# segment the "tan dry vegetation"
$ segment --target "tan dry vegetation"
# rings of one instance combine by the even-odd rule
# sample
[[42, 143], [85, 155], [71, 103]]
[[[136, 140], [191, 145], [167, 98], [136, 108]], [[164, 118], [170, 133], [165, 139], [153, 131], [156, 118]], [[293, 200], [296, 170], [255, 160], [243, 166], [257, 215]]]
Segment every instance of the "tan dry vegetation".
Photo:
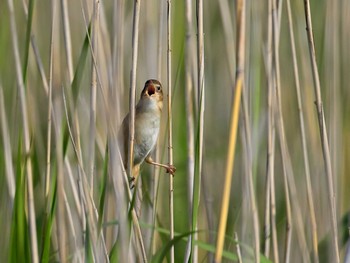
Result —
[[[3, 231], [0, 241], [0, 259], [12, 262], [74, 262], [93, 261], [97, 262], [170, 261], [212, 262], [215, 258], [227, 262], [238, 261], [238, 255], [245, 262], [339, 262], [349, 258], [347, 251], [349, 236], [350, 106], [350, 73], [350, 3], [346, 1], [311, 1], [310, 7], [316, 63], [312, 63], [306, 26], [304, 1], [189, 1], [143, 1], [105, 0], [101, 1], [33, 0], [18, 1], [8, 0], [0, 3], [0, 227]], [[156, 77], [163, 83], [165, 97], [160, 139], [154, 155], [165, 164], [172, 158], [177, 170], [172, 182], [164, 170], [154, 170], [146, 164], [141, 168], [143, 196], [142, 217], [128, 216], [129, 200], [134, 191], [128, 194], [126, 175], [122, 170], [115, 137], [122, 119], [129, 110], [138, 99], [145, 80]], [[168, 115], [168, 95], [171, 90], [171, 111]], [[231, 117], [239, 110], [236, 126]], [[235, 99], [241, 106], [232, 111]], [[140, 13], [134, 12], [135, 4], [140, 5]], [[242, 14], [236, 7], [244, 3]], [[242, 98], [238, 93], [242, 83]], [[226, 193], [227, 205], [222, 205]], [[169, 192], [169, 183], [175, 191]], [[167, 11], [170, 5], [170, 21]]]

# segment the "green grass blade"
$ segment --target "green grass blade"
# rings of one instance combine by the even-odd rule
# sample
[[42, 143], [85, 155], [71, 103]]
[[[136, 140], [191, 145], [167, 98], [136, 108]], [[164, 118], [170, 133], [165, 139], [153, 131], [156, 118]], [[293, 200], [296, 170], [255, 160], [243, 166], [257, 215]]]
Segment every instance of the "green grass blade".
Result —
[[152, 261], [154, 263], [162, 263], [164, 259], [169, 253], [172, 246], [173, 246], [180, 241], [184, 240], [182, 239], [189, 236], [194, 233], [190, 232], [189, 232], [179, 235], [175, 236], [174, 239], [173, 239], [166, 243], [166, 244], [155, 256]]
[[73, 98], [75, 105], [79, 94], [79, 90], [84, 71], [85, 66], [88, 52], [89, 50], [89, 40], [91, 33], [91, 22], [88, 27], [88, 31], [85, 37], [82, 48], [80, 54], [77, 66], [75, 72], [71, 88], [72, 88]]
[[108, 142], [106, 145], [105, 156], [103, 174], [101, 184], [101, 191], [99, 206], [99, 211], [98, 226], [99, 232], [101, 231], [104, 213], [104, 211], [106, 192], [107, 185], [108, 171], [109, 154], [108, 147]]
[[[82, 79], [86, 62], [87, 56], [89, 49], [89, 36], [91, 33], [91, 24], [90, 22], [88, 29], [88, 31], [85, 37], [81, 50], [78, 62], [71, 87], [73, 96], [74, 107], [76, 106], [76, 102], [79, 94], [80, 86]], [[69, 133], [67, 124], [65, 124], [63, 139], [63, 155], [65, 156], [68, 144], [69, 137]]]
[[51, 239], [52, 227], [53, 221], [55, 217], [56, 204], [57, 198], [57, 174], [55, 173], [52, 179], [53, 188], [54, 190], [50, 203], [50, 214], [43, 220], [45, 220], [45, 224], [43, 234], [43, 247], [41, 257], [41, 262], [49, 262], [50, 256]]
[[[201, 123], [200, 122], [200, 118], [198, 118], [197, 123], [197, 132], [195, 146], [195, 166], [193, 190], [193, 200], [192, 221], [192, 230], [196, 230], [197, 226], [198, 216], [200, 197], [200, 190], [201, 178], [200, 169], [199, 165], [201, 156], [200, 155], [200, 127]], [[194, 236], [192, 236], [191, 249], [191, 253], [190, 260], [188, 261], [192, 262], [192, 254], [194, 245], [193, 240]], [[200, 108], [204, 106], [203, 105], [202, 97], [201, 95]]]
[[[86, 228], [85, 243], [85, 261], [89, 263], [93, 263], [94, 261], [93, 253], [92, 248], [92, 246], [90, 238], [90, 232], [88, 227]], [[88, 221], [87, 217], [86, 220], [87, 221]]]
[[10, 250], [10, 258], [9, 262], [20, 262], [22, 258], [30, 259], [30, 248], [28, 232], [28, 226], [26, 217], [25, 212], [25, 185], [24, 166], [24, 162], [22, 154], [22, 140], [20, 135], [18, 140], [19, 144], [18, 145], [16, 167], [16, 189], [14, 205], [13, 213], [13, 217], [11, 225]]
[[26, 34], [25, 45], [24, 60], [22, 72], [23, 72], [23, 82], [26, 83], [27, 75], [28, 64], [29, 56], [29, 52], [31, 35], [32, 29], [31, 31], [32, 26], [33, 14], [35, 0], [29, 0], [28, 13], [27, 25]]

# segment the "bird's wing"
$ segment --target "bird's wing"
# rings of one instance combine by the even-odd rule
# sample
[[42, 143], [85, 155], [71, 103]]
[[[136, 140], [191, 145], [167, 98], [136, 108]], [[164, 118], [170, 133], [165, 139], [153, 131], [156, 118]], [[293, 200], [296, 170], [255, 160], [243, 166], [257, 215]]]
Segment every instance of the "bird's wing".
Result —
[[118, 133], [118, 142], [120, 151], [125, 169], [127, 169], [128, 151], [128, 145], [129, 127], [129, 113], [124, 119], [122, 123], [121, 127]]

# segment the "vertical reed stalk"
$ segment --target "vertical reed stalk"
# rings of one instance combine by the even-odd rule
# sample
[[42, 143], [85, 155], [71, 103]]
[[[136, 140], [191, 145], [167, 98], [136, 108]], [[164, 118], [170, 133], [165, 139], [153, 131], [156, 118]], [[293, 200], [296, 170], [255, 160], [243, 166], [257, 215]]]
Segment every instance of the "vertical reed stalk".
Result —
[[[48, 107], [47, 126], [48, 124], [47, 133], [47, 143], [46, 162], [45, 185], [44, 193], [45, 199], [45, 224], [44, 229], [46, 229], [46, 225], [50, 224], [49, 219], [50, 212], [51, 208], [50, 199], [49, 201], [51, 178], [51, 147], [52, 125], [53, 114], [52, 103], [53, 74], [53, 57], [54, 31], [56, 10], [56, 6], [54, 1], [52, 1], [51, 4], [52, 19], [51, 24], [50, 50], [49, 69], [49, 84], [47, 81], [44, 70], [35, 41], [34, 37], [32, 37], [32, 45], [43, 83], [44, 89], [47, 95], [48, 103]], [[49, 231], [44, 231], [45, 234], [42, 235], [43, 245], [44, 243], [41, 254], [41, 260], [43, 260], [45, 254], [46, 246], [45, 241], [45, 236], [52, 234], [46, 233]]]
[[[67, 247], [66, 243], [68, 239], [67, 236], [68, 230], [66, 227], [66, 211], [64, 203], [64, 197], [65, 193], [64, 186], [63, 158], [63, 154], [62, 147], [56, 147], [57, 171], [57, 208], [56, 212], [57, 232], [58, 243], [59, 261], [62, 262], [68, 262], [68, 254]], [[60, 141], [63, 136], [56, 136], [56, 145], [63, 145]], [[60, 135], [60, 131], [58, 129], [56, 135]]]
[[279, 137], [282, 156], [283, 178], [285, 195], [286, 209], [286, 232], [285, 249], [284, 262], [289, 262], [290, 258], [291, 243], [292, 231], [292, 226], [291, 209], [289, 189], [287, 175], [288, 172], [287, 165], [288, 158], [286, 141], [285, 138], [284, 125], [282, 111], [282, 107], [280, 85], [280, 74], [279, 51], [280, 22], [280, 16], [278, 16], [278, 11], [280, 14], [282, 7], [281, 2], [277, 10], [277, 5], [276, 1], [273, 1], [272, 6], [273, 28], [273, 50], [274, 58], [273, 63], [274, 67], [274, 82], [276, 101], [276, 115], [278, 129], [278, 133]]
[[63, 27], [64, 39], [66, 55], [68, 69], [69, 79], [71, 83], [73, 80], [74, 74], [73, 69], [72, 50], [71, 40], [70, 25], [68, 9], [67, 4], [67, 0], [61, 0], [62, 17]]
[[194, 245], [194, 240], [198, 240], [198, 219], [200, 199], [201, 179], [202, 175], [203, 157], [203, 147], [204, 125], [205, 96], [204, 63], [204, 33], [203, 0], [197, 0], [196, 4], [197, 22], [197, 81], [198, 102], [198, 110], [199, 114], [198, 119], [198, 127], [196, 145], [196, 158], [194, 178], [193, 187], [193, 194], [192, 227], [193, 235], [191, 239], [192, 243], [192, 262], [198, 262], [198, 247]]
[[[140, 7], [140, 0], [135, 0], [134, 3], [133, 24], [132, 39], [132, 64], [130, 85], [129, 102], [129, 111], [130, 115], [129, 128], [129, 137], [128, 160], [128, 174], [131, 178], [132, 175], [133, 157], [134, 136], [135, 128], [135, 101], [136, 79], [137, 64], [138, 54], [138, 43], [139, 29]], [[141, 232], [138, 223], [135, 226], [137, 230], [138, 238], [140, 242], [143, 260], [147, 261], [145, 250], [142, 240]], [[132, 211], [133, 221], [137, 222], [137, 217], [134, 210]]]
[[95, 154], [96, 125], [96, 107], [97, 85], [97, 66], [98, 46], [99, 24], [99, 0], [95, 0], [94, 3], [93, 13], [92, 30], [92, 41], [91, 39], [92, 51], [91, 49], [92, 55], [91, 76], [90, 103], [90, 126], [89, 149], [89, 169], [90, 183], [91, 193], [93, 196], [94, 180]]
[[272, 2], [273, 0], [269, 0], [268, 3], [267, 44], [267, 64], [266, 69], [268, 88], [268, 129], [267, 172], [267, 185], [266, 200], [270, 203], [266, 204], [266, 211], [269, 215], [265, 218], [269, 220], [265, 222], [265, 228], [266, 232], [265, 235], [268, 239], [265, 245], [265, 255], [269, 257], [269, 252], [270, 248], [266, 246], [270, 246], [270, 234], [272, 237], [272, 242], [274, 258], [275, 262], [279, 263], [278, 248], [277, 234], [276, 223], [276, 208], [275, 185], [274, 163], [275, 159], [275, 122], [274, 118], [275, 106], [274, 80], [273, 75], [273, 41], [272, 37], [273, 29], [273, 6]]
[[298, 106], [300, 127], [302, 144], [304, 161], [305, 174], [307, 193], [307, 199], [309, 208], [312, 237], [312, 242], [313, 248], [312, 252], [313, 256], [313, 262], [319, 263], [318, 252], [318, 240], [316, 220], [314, 204], [312, 187], [311, 183], [309, 161], [308, 154], [308, 150], [306, 142], [305, 126], [300, 87], [300, 82], [299, 77], [297, 57], [295, 44], [293, 24], [292, 14], [291, 13], [290, 0], [286, 1], [290, 37], [293, 65], [296, 92], [297, 94], [297, 100]]
[[[185, 48], [185, 92], [186, 130], [187, 152], [187, 186], [189, 199], [189, 203], [188, 205], [190, 214], [193, 210], [194, 178], [195, 165], [194, 146], [194, 130], [193, 93], [192, 62], [192, 56], [193, 52], [192, 47], [192, 4], [190, 0], [185, 0], [185, 25], [186, 29]], [[190, 236], [188, 242], [187, 249], [185, 257], [185, 261], [188, 262], [189, 257], [191, 253], [192, 236]]]
[[[172, 11], [171, 6], [171, 0], [167, 0], [167, 77], [168, 99], [167, 103], [168, 105], [168, 160], [170, 165], [174, 164], [173, 163], [173, 157], [172, 134], [172, 106], [171, 108], [172, 102], [172, 76], [171, 72], [172, 68], [171, 66], [172, 62], [171, 49], [171, 20], [172, 16], [171, 15]], [[169, 175], [169, 207], [170, 229], [170, 240], [174, 239], [174, 198], [173, 194], [174, 188], [173, 175]], [[170, 250], [170, 263], [174, 263], [174, 246], [172, 246]]]
[[[50, 188], [51, 166], [51, 141], [52, 121], [51, 123], [52, 118], [51, 113], [52, 115], [52, 103], [53, 69], [53, 51], [54, 37], [56, 9], [56, 5], [54, 0], [52, 2], [52, 15], [51, 28], [50, 51], [49, 81], [48, 90], [48, 120], [47, 143], [47, 149], [46, 164], [45, 187], [45, 194], [46, 202], [48, 203], [49, 192]], [[46, 77], [42, 78], [46, 81]], [[50, 207], [46, 206], [47, 210]], [[47, 213], [49, 212], [48, 210]]]
[[253, 164], [251, 134], [250, 121], [248, 109], [247, 94], [247, 89], [244, 89], [242, 95], [242, 112], [244, 127], [244, 132], [246, 152], [247, 168], [248, 195], [250, 200], [252, 213], [253, 217], [254, 239], [254, 252], [255, 262], [258, 263], [260, 262], [260, 231], [258, 213], [255, 194], [254, 190], [253, 173], [252, 168]]
[[[164, 26], [164, 22], [163, 24], [164, 19], [165, 1], [159, 1], [159, 22], [158, 26], [157, 57], [157, 79], [160, 80], [162, 75], [163, 42]], [[159, 186], [160, 166], [154, 166], [153, 175], [154, 173], [153, 182], [153, 200], [152, 198], [153, 203], [152, 220], [153, 226], [156, 226], [157, 216], [158, 195], [159, 191]], [[152, 228], [150, 247], [152, 254], [156, 254], [156, 247], [155, 228]], [[155, 157], [156, 162], [160, 162], [159, 161], [161, 154], [160, 155], [161, 148], [159, 143], [160, 139], [158, 137], [158, 143], [156, 144]]]
[[[254, 191], [254, 187], [252, 167], [253, 163], [252, 158], [252, 152], [251, 133], [250, 120], [248, 108], [248, 93], [247, 89], [244, 89], [242, 95], [242, 113], [244, 128], [244, 133], [246, 152], [247, 170], [248, 194], [250, 198], [252, 212], [253, 216], [254, 238], [254, 244], [255, 262], [258, 263], [260, 262], [260, 247], [259, 220], [257, 210], [256, 199]], [[230, 58], [230, 54], [231, 46], [233, 42], [233, 30], [228, 2], [227, 0], [220, 0], [219, 2], [220, 10], [222, 17], [225, 35], [225, 39], [226, 47], [227, 57]], [[231, 82], [234, 83], [235, 77], [233, 70], [234, 66], [232, 62], [235, 60], [228, 59]]]
[[4, 146], [5, 164], [6, 177], [8, 189], [9, 194], [11, 202], [10, 206], [12, 211], [14, 201], [16, 188], [15, 183], [15, 176], [12, 161], [12, 152], [11, 147], [10, 138], [7, 121], [5, 107], [4, 99], [3, 90], [2, 84], [0, 82], [0, 116], [2, 131], [3, 142]]
[[314, 85], [314, 89], [316, 100], [316, 106], [322, 149], [323, 157], [325, 164], [328, 192], [329, 204], [331, 212], [332, 235], [334, 254], [334, 258], [335, 262], [339, 263], [340, 261], [338, 241], [337, 215], [336, 210], [336, 197], [334, 192], [333, 179], [330, 155], [327, 132], [322, 100], [321, 93], [321, 88], [316, 59], [315, 49], [311, 17], [310, 4], [309, 0], [304, 0], [304, 5], [307, 35], [309, 47], [309, 51]]
[[242, 92], [244, 81], [244, 71], [245, 49], [245, 0], [238, 0], [237, 5], [237, 43], [236, 61], [237, 66], [236, 73], [236, 80], [234, 92], [234, 99], [231, 110], [230, 132], [226, 164], [225, 179], [223, 193], [223, 197], [221, 206], [221, 210], [218, 233], [216, 249], [215, 262], [221, 262], [223, 249], [224, 245], [224, 241], [230, 197], [231, 181], [232, 183], [236, 141], [240, 105]]
[[135, 110], [136, 76], [137, 67], [138, 51], [138, 44], [139, 28], [140, 6], [140, 0], [135, 0], [134, 3], [133, 24], [132, 37], [132, 66], [130, 79], [129, 102], [129, 111], [130, 115], [129, 128], [129, 133], [128, 156], [128, 170], [127, 172], [129, 177], [132, 177], [133, 157], [134, 138], [135, 126]]

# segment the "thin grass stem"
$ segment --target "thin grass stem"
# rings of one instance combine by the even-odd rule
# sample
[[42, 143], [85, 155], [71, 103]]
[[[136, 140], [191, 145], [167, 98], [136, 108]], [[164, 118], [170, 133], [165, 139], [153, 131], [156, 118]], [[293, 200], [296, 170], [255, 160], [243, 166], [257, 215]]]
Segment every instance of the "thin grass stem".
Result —
[[338, 239], [337, 215], [336, 210], [336, 196], [334, 191], [334, 187], [332, 170], [327, 131], [322, 100], [321, 92], [321, 88], [317, 64], [316, 59], [315, 48], [312, 25], [310, 6], [309, 0], [304, 0], [304, 6], [306, 25], [307, 39], [308, 37], [309, 52], [311, 64], [312, 74], [314, 85], [314, 89], [316, 100], [316, 106], [320, 135], [323, 157], [326, 171], [328, 192], [329, 204], [331, 212], [332, 236], [332, 242], [334, 253], [334, 258], [335, 262], [339, 263], [340, 261]]
[[286, 232], [284, 262], [290, 262], [290, 256], [292, 232], [292, 226], [291, 203], [288, 184], [287, 173], [288, 173], [286, 164], [287, 160], [287, 147], [285, 139], [284, 125], [282, 111], [282, 107], [280, 85], [280, 74], [279, 51], [279, 47], [280, 25], [280, 15], [282, 7], [281, 2], [277, 8], [276, 0], [272, 2], [273, 30], [273, 48], [274, 82], [276, 101], [276, 113], [275, 118], [277, 119], [278, 133], [279, 137], [282, 156], [283, 177], [286, 207]]
[[63, 25], [64, 42], [65, 46], [65, 51], [67, 62], [69, 78], [70, 82], [72, 82], [74, 77], [73, 67], [72, 50], [72, 46], [70, 26], [69, 13], [68, 11], [67, 0], [61, 0], [62, 19]]
[[[172, 27], [171, 21], [172, 17], [171, 15], [172, 11], [171, 6], [171, 0], [167, 0], [167, 88], [168, 94], [167, 98], [168, 110], [168, 160], [170, 165], [174, 164], [173, 163], [173, 157], [172, 134], [172, 77], [172, 69], [171, 64], [172, 66], [171, 34], [171, 25]], [[169, 177], [169, 208], [170, 230], [170, 240], [174, 239], [174, 197], [173, 193], [174, 189], [174, 184], [173, 177], [171, 174]], [[170, 250], [170, 263], [174, 263], [175, 259], [174, 251], [174, 246], [172, 246]]]
[[94, 3], [93, 14], [92, 29], [91, 50], [93, 58], [93, 62], [91, 68], [91, 78], [90, 101], [90, 125], [89, 148], [89, 171], [90, 181], [91, 193], [93, 196], [94, 182], [95, 157], [95, 150], [96, 128], [96, 108], [97, 86], [97, 66], [98, 46], [99, 24], [99, 9], [100, 7], [99, 0], [95, 0]]
[[[247, 89], [244, 89], [242, 95], [242, 114], [244, 126], [246, 154], [247, 168], [248, 194], [250, 198], [251, 206], [253, 216], [254, 236], [254, 244], [255, 262], [260, 262], [260, 247], [259, 220], [257, 212], [256, 199], [254, 191], [254, 186], [252, 168], [253, 163], [252, 160], [252, 151], [251, 136], [250, 119], [248, 109], [248, 95]], [[231, 48], [230, 48], [233, 42], [233, 30], [232, 21], [229, 10], [229, 6], [227, 0], [220, 0], [219, 2], [220, 10], [222, 17], [224, 28], [227, 57], [230, 58]], [[229, 71], [232, 84], [235, 81], [233, 60], [228, 59], [229, 66], [230, 70]]]
[[14, 170], [12, 162], [12, 154], [11, 143], [8, 127], [6, 114], [4, 101], [3, 88], [1, 82], [0, 85], [0, 113], [1, 119], [2, 135], [4, 147], [5, 160], [6, 176], [8, 190], [11, 202], [10, 204], [11, 210], [12, 210], [14, 202], [16, 188], [15, 183], [15, 177]]
[[236, 62], [237, 66], [236, 73], [236, 80], [234, 90], [234, 99], [231, 110], [230, 129], [229, 138], [227, 159], [226, 161], [225, 178], [219, 225], [216, 249], [215, 260], [216, 263], [221, 263], [224, 244], [224, 240], [227, 221], [228, 210], [230, 201], [230, 192], [233, 175], [234, 162], [237, 133], [241, 96], [244, 83], [244, 71], [245, 49], [245, 0], [241, 0], [237, 2], [236, 14], [237, 20], [237, 43]]
[[[189, 200], [188, 208], [189, 206], [189, 212], [192, 213], [194, 206], [193, 202], [194, 188], [195, 157], [194, 140], [194, 114], [193, 110], [194, 106], [193, 99], [193, 79], [192, 75], [193, 67], [192, 63], [193, 59], [192, 57], [194, 53], [192, 47], [193, 32], [192, 25], [192, 2], [189, 0], [185, 0], [185, 19], [186, 27], [185, 50], [185, 92], [186, 130], [187, 152], [187, 185]], [[191, 252], [192, 235], [189, 239], [185, 256], [185, 262], [188, 262]]]
[[239, 241], [237, 232], [235, 232], [234, 235], [234, 239], [236, 244], [236, 248], [238, 260], [239, 263], [242, 263], [243, 261], [242, 259], [242, 255]]
[[[269, 185], [267, 188], [268, 192], [266, 192], [267, 198], [265, 199], [269, 201], [269, 204], [265, 206], [270, 209], [265, 211], [270, 215], [267, 217], [269, 221], [264, 223], [266, 224], [265, 229], [269, 231], [265, 233], [265, 236], [272, 236], [272, 247], [273, 251], [274, 261], [278, 263], [279, 262], [277, 233], [276, 224], [276, 204], [275, 181], [274, 165], [275, 161], [275, 121], [274, 116], [276, 104], [275, 99], [274, 81], [273, 64], [273, 0], [268, 0], [267, 43], [267, 57], [266, 68], [268, 91], [268, 135], [267, 166], [267, 175], [268, 177], [267, 182]], [[265, 252], [268, 253], [270, 248], [265, 247]], [[270, 246], [270, 242], [268, 240], [265, 244]]]
[[313, 248], [312, 252], [313, 256], [313, 262], [319, 263], [318, 252], [318, 240], [316, 220], [311, 181], [310, 174], [310, 168], [308, 154], [308, 150], [306, 142], [305, 126], [303, 110], [301, 94], [300, 88], [300, 84], [298, 68], [297, 56], [295, 44], [293, 24], [292, 14], [291, 13], [290, 0], [286, 0], [288, 20], [291, 48], [292, 53], [293, 67], [294, 76], [298, 107], [300, 127], [301, 136], [303, 152], [304, 163], [306, 184], [307, 192], [307, 197], [310, 215], [310, 219], [312, 236], [312, 242]]

